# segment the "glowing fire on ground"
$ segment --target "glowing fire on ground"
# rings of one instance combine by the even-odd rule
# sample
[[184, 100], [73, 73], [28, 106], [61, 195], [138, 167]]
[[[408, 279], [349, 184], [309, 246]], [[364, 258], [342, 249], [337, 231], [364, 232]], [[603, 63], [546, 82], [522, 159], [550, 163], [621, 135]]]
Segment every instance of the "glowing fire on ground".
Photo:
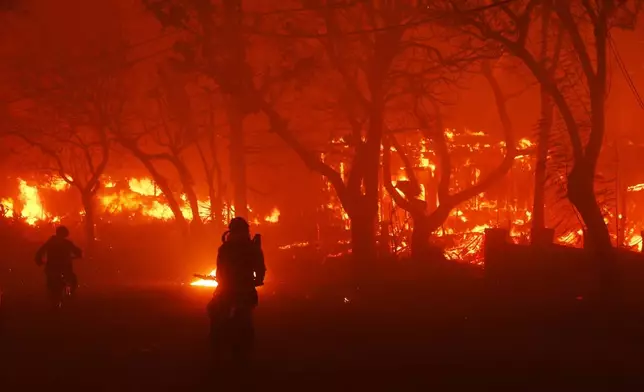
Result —
[[[514, 189], [493, 192], [486, 190], [455, 208], [434, 235], [447, 258], [461, 260], [480, 260], [485, 229], [497, 227], [507, 228], [515, 243], [528, 241], [532, 217], [530, 189], [534, 170], [534, 143], [525, 138], [517, 141], [518, 153], [514, 160], [516, 164], [505, 179]], [[173, 220], [177, 211], [172, 209], [162, 192], [151, 178], [143, 177], [117, 181], [105, 177], [97, 196], [98, 214], [101, 218], [122, 217], [132, 219]], [[481, 179], [489, 169], [489, 163], [500, 157], [506, 146], [504, 142], [492, 141], [485, 132], [446, 130], [445, 135], [454, 158], [452, 172], [453, 180], [449, 192], [457, 192], [472, 185]], [[61, 219], [48, 211], [39, 191], [63, 192], [69, 190], [71, 177], [55, 178], [43, 184], [36, 184], [19, 179], [18, 195], [0, 199], [0, 216], [21, 220], [33, 226], [41, 222], [55, 222]], [[440, 176], [440, 161], [429, 140], [421, 140], [402, 144], [419, 184], [418, 200], [426, 204], [426, 212], [431, 213], [440, 203], [437, 194], [437, 186]], [[378, 204], [379, 238], [395, 253], [408, 251], [413, 221], [382, 189]], [[179, 194], [176, 198], [179, 213], [187, 220], [192, 220], [194, 210], [205, 222], [214, 215], [224, 223], [235, 215], [235, 206], [225, 202], [213, 212], [209, 200], [194, 200], [190, 203], [187, 196]], [[641, 224], [638, 211], [629, 214], [628, 219], [623, 219], [613, 211], [605, 210], [606, 221], [613, 230], [617, 221], [622, 232], [619, 237], [622, 246], [642, 251]], [[351, 220], [336, 195], [330, 182], [323, 180], [321, 190], [328, 198], [319, 209], [332, 218], [328, 221], [343, 231], [346, 238], [351, 227]], [[571, 246], [580, 246], [583, 240], [583, 231], [576, 226], [559, 230], [554, 238], [556, 243]], [[253, 225], [280, 223], [280, 210], [275, 208], [265, 215], [255, 214], [249, 206]], [[393, 168], [392, 183], [397, 189], [410, 181], [406, 167]], [[328, 164], [336, 167], [343, 179], [350, 173], [350, 166], [341, 160], [331, 162], [332, 154], [324, 154], [320, 157]], [[281, 246], [282, 250], [311, 246], [312, 239], [302, 239], [292, 244]], [[627, 186], [628, 194], [644, 191], [644, 183]], [[339, 149], [350, 148], [341, 138], [331, 142]], [[335, 240], [334, 244], [346, 244], [345, 239]], [[206, 281], [203, 285], [215, 285], [214, 281]], [[396, 150], [392, 146], [392, 157], [396, 157]], [[618, 235], [613, 233], [613, 239], [617, 242]]]
[[[218, 286], [218, 284], [216, 280], [212, 279], [204, 279], [198, 278], [189, 284], [192, 286], [211, 287], [213, 288]], [[216, 269], [213, 269], [207, 276], [215, 278], [216, 276]]]
[[[103, 188], [97, 195], [97, 200], [100, 207], [99, 216], [106, 216], [124, 215], [130, 218], [141, 217], [158, 220], [171, 220], [175, 218], [175, 214], [160, 190], [150, 178], [132, 178], [121, 184], [108, 180], [103, 183]], [[65, 179], [58, 177], [46, 183], [37, 185], [31, 184], [22, 179], [18, 179], [18, 193], [17, 202], [12, 198], [0, 198], [0, 216], [7, 218], [19, 218], [30, 225], [35, 225], [41, 222], [61, 222], [61, 217], [52, 215], [44, 207], [41, 199], [40, 190], [49, 190], [55, 192], [69, 191], [70, 185]], [[180, 212], [186, 220], [193, 220], [193, 209], [188, 201], [186, 195], [180, 195], [178, 202]], [[206, 200], [197, 200], [197, 209], [202, 220], [207, 221], [212, 215], [210, 202]], [[222, 208], [217, 214], [224, 224], [235, 215], [235, 206], [223, 203]], [[270, 224], [279, 222], [280, 210], [275, 208], [262, 219], [255, 217], [251, 220], [257, 225], [262, 221]], [[248, 209], [252, 214], [252, 209], [248, 205]], [[79, 211], [78, 215], [83, 215], [83, 211]], [[71, 181], [71, 177], [66, 178]]]
[[218, 286], [218, 282], [214, 279], [216, 279], [216, 269], [213, 269], [210, 273], [206, 275], [201, 278], [197, 278], [190, 283], [190, 286], [205, 287], [214, 288]]
[[[494, 228], [504, 228], [508, 230], [514, 243], [528, 243], [530, 238], [535, 159], [534, 151], [536, 144], [527, 138], [517, 140], [513, 167], [503, 180], [501, 187], [493, 186], [460, 205], [450, 213], [446, 221], [434, 234], [434, 238], [446, 257], [453, 260], [464, 260], [478, 264], [482, 261], [482, 248], [485, 229]], [[450, 193], [458, 192], [475, 184], [499, 162], [507, 148], [505, 142], [492, 140], [487, 133], [479, 131], [447, 129], [445, 133], [452, 162]], [[408, 171], [412, 169], [419, 188], [414, 200], [426, 205], [425, 213], [429, 214], [440, 205], [438, 189], [441, 174], [438, 169], [441, 160], [431, 142], [423, 138], [402, 142], [398, 140], [411, 167], [405, 167], [405, 161], [397, 158], [397, 147], [391, 146], [392, 166], [392, 184], [397, 192], [404, 196], [402, 187], [411, 185]], [[393, 253], [408, 252], [413, 228], [413, 218], [406, 212], [384, 190], [380, 194], [378, 208], [380, 241], [387, 241]], [[642, 248], [639, 229], [644, 223], [639, 213], [629, 214], [629, 219], [615, 216], [615, 207], [602, 206], [614, 244], [634, 250]], [[558, 229], [554, 239], [555, 243], [567, 246], [581, 246], [583, 242], [583, 230], [572, 227], [580, 225], [576, 217], [570, 219], [571, 223]], [[322, 189], [331, 195], [326, 207], [349, 229], [351, 221], [333, 193], [332, 183], [325, 181]], [[349, 172], [345, 162], [330, 162], [330, 154], [321, 154], [321, 160], [339, 170], [343, 180], [345, 171]], [[331, 140], [337, 154], [346, 149], [348, 155], [351, 144], [341, 138]], [[644, 191], [644, 183], [627, 187], [626, 192]], [[559, 225], [554, 217], [559, 213], [546, 210], [552, 217], [545, 225]], [[619, 206], [622, 211], [633, 208], [634, 202]], [[381, 223], [387, 223], [389, 227], [385, 231]], [[402, 165], [395, 168], [396, 161]], [[565, 172], [560, 179], [565, 180]], [[572, 207], [565, 212], [574, 211]]]

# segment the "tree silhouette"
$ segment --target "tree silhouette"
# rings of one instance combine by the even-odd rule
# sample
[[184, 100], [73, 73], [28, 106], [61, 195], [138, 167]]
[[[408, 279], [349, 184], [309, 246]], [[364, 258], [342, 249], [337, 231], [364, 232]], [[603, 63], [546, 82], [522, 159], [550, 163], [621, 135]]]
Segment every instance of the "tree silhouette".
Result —
[[[570, 144], [572, 159], [567, 177], [567, 197], [579, 213], [585, 226], [587, 240], [583, 243], [594, 250], [602, 278], [610, 279], [613, 259], [611, 238], [595, 193], [595, 175], [605, 135], [605, 101], [607, 93], [608, 71], [608, 43], [611, 28], [618, 27], [631, 28], [641, 5], [641, 1], [632, 2], [605, 0], [595, 2], [585, 1], [577, 2], [530, 0], [517, 1], [483, 12], [475, 14], [464, 12], [466, 5], [464, 1], [449, 0], [442, 2], [434, 2], [428, 11], [442, 16], [445, 23], [455, 26], [484, 42], [496, 44], [500, 50], [506, 51], [521, 60], [551, 98], [563, 121]], [[563, 53], [569, 54], [569, 62], [562, 62], [552, 71], [550, 62], [542, 62], [528, 38], [539, 32], [540, 24], [535, 22], [539, 14], [547, 11], [551, 6], [565, 34]], [[580, 113], [577, 109], [581, 103], [584, 110]], [[582, 77], [574, 78], [577, 72], [581, 73]], [[582, 125], [588, 121], [588, 128]]]
[[[415, 113], [421, 125], [420, 130], [436, 151], [439, 161], [438, 169], [439, 177], [439, 183], [437, 189], [439, 205], [428, 214], [428, 206], [426, 201], [419, 198], [421, 185], [416, 176], [409, 159], [393, 135], [386, 139], [383, 150], [384, 184], [388, 192], [396, 204], [411, 214], [414, 223], [411, 248], [413, 257], [420, 257], [428, 255], [428, 240], [431, 234], [441, 226], [455, 207], [483, 192], [506, 175], [512, 167], [517, 152], [512, 124], [506, 108], [507, 99], [499, 85], [488, 62], [482, 62], [481, 71], [489, 83], [494, 95], [499, 116], [502, 124], [505, 144], [505, 156], [499, 165], [486, 176], [472, 186], [455, 193], [450, 192], [452, 181], [453, 166], [439, 104], [434, 100], [429, 100], [432, 111], [425, 110], [425, 104], [421, 101], [415, 109]], [[403, 182], [402, 186], [393, 184], [391, 172], [391, 146], [401, 156], [409, 182]]]

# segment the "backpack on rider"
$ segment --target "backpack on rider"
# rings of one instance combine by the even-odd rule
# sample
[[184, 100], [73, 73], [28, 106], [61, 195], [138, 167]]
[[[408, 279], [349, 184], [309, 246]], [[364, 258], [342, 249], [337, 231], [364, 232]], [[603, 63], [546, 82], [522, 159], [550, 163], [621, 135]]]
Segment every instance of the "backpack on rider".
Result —
[[208, 306], [208, 312], [211, 323], [211, 339], [214, 353], [220, 358], [228, 348], [233, 360], [242, 361], [247, 361], [251, 353], [254, 340], [254, 328], [252, 318], [253, 309], [258, 305], [258, 295], [256, 287], [263, 285], [266, 270], [261, 245], [261, 236], [257, 235], [251, 239], [249, 224], [242, 218], [234, 218], [229, 225], [229, 230], [222, 235], [222, 245], [218, 248], [216, 277], [218, 285]]

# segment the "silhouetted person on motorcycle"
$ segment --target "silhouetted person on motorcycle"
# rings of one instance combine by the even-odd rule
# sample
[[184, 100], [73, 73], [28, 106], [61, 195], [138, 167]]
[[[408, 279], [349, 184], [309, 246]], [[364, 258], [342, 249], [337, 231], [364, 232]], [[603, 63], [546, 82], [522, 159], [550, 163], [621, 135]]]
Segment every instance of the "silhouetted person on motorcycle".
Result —
[[55, 291], [62, 275], [70, 287], [72, 295], [78, 287], [78, 281], [73, 269], [73, 259], [82, 257], [82, 253], [81, 249], [68, 239], [70, 233], [68, 229], [62, 225], [56, 228], [55, 235], [49, 238], [38, 250], [36, 254], [36, 264], [39, 266], [43, 265], [43, 255], [46, 259], [45, 270], [47, 285], [50, 295], [56, 295]]
[[230, 222], [229, 229], [222, 237], [222, 245], [218, 248], [216, 276], [218, 285], [208, 306], [208, 310], [211, 321], [211, 338], [216, 355], [221, 355], [222, 345], [227, 342], [232, 343], [232, 352], [234, 359], [244, 361], [248, 359], [251, 353], [254, 339], [254, 330], [252, 318], [252, 311], [258, 304], [258, 295], [256, 287], [263, 285], [266, 270], [259, 234], [251, 239], [249, 224], [243, 218], [237, 217]]

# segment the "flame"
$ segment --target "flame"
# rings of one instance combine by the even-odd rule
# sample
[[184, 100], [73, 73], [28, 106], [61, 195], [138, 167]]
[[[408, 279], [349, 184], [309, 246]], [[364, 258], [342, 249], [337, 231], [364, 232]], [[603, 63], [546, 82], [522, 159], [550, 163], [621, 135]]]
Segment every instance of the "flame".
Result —
[[[216, 276], [216, 269], [213, 269], [207, 276], [213, 278], [211, 279], [205, 279], [197, 278], [190, 283], [190, 286], [207, 287], [213, 288], [218, 286], [218, 282], [215, 280]], [[254, 276], [256, 276], [255, 274], [254, 272]]]
[[7, 218], [12, 218], [14, 215], [14, 205], [13, 200], [9, 198], [5, 198], [0, 200], [0, 207], [1, 205], [3, 212], [4, 210], [4, 216]]
[[573, 245], [578, 243], [581, 239], [583, 235], [583, 230], [579, 229], [578, 231], [574, 232], [569, 232], [561, 236], [556, 239], [556, 242], [565, 245]]
[[[163, 195], [152, 179], [143, 177], [144, 178], [132, 178], [127, 181], [128, 189], [118, 189], [116, 182], [106, 179], [101, 190], [97, 195], [98, 205], [102, 207], [98, 215], [113, 215], [122, 214], [132, 219], [136, 217], [142, 217], [167, 221], [175, 218], [174, 214]], [[23, 220], [30, 225], [34, 225], [39, 221], [47, 221], [53, 223], [60, 222], [62, 218], [53, 216], [44, 209], [38, 189], [48, 189], [58, 192], [64, 192], [70, 190], [70, 183], [61, 177], [56, 177], [41, 185], [29, 185], [24, 179], [19, 179], [18, 209]], [[193, 211], [186, 196], [182, 194], [179, 199], [179, 210], [186, 220], [193, 220]], [[5, 218], [14, 217], [16, 209], [16, 204], [12, 198], [2, 198], [0, 201], [3, 208]], [[230, 204], [224, 203], [218, 214], [224, 225], [235, 215], [235, 207]], [[209, 200], [197, 200], [197, 207], [200, 218], [205, 220], [211, 217], [211, 208]], [[269, 223], [279, 223], [280, 210], [275, 208], [262, 220]], [[261, 224], [259, 215], [249, 217], [251, 222]], [[249, 213], [253, 213], [252, 207], [247, 206]], [[85, 214], [80, 210], [79, 215], [83, 216]], [[66, 176], [70, 182], [72, 177]]]
[[639, 252], [643, 252], [643, 240], [641, 235], [633, 235], [628, 241], [628, 246], [631, 247], [636, 247]]
[[129, 180], [128, 184], [131, 191], [140, 195], [147, 196], [160, 196], [161, 194], [160, 190], [158, 190], [155, 184], [151, 179], [147, 178], [137, 179], [139, 178], [133, 178]]
[[28, 185], [25, 180], [20, 180], [19, 185], [20, 199], [23, 203], [23, 207], [21, 211], [21, 215], [29, 225], [34, 225], [37, 221], [45, 218], [46, 216], [39, 196], [37, 187]]
[[[64, 179], [65, 178], [59, 177], [54, 177], [51, 181], [50, 185], [50, 189], [57, 191], [63, 191], [69, 188], [70, 186], [69, 182]], [[71, 181], [73, 181], [72, 177], [68, 176], [65, 176]]]
[[299, 242], [297, 243], [290, 244], [284, 245], [279, 247], [280, 250], [284, 250], [288, 249], [297, 248], [306, 247], [310, 245], [309, 242]]
[[[111, 193], [103, 194], [99, 199], [106, 212], [111, 214], [126, 213], [133, 215], [137, 214], [149, 218], [167, 221], [176, 218], [162, 193], [151, 178], [131, 178], [128, 182], [129, 190], [121, 190], [117, 193]], [[179, 199], [180, 203], [179, 209], [186, 220], [193, 220], [193, 211], [186, 195], [182, 194]], [[209, 200], [197, 200], [197, 209], [200, 218], [205, 220], [211, 216], [211, 208]], [[235, 215], [235, 206], [224, 203], [222, 209], [219, 214], [224, 224]], [[106, 188], [111, 189], [116, 187], [116, 183], [108, 182]], [[258, 218], [251, 218], [251, 222], [259, 222]], [[249, 212], [252, 212], [251, 206], [247, 206]], [[270, 214], [273, 216], [275, 210]], [[279, 217], [279, 210], [276, 216]]]
[[[482, 256], [483, 234], [486, 228], [501, 227], [508, 229], [513, 241], [519, 243], [527, 239], [531, 212], [518, 200], [496, 200], [482, 193], [452, 211], [443, 225], [435, 234], [447, 258], [463, 260], [478, 264]], [[99, 217], [120, 215], [129, 219], [173, 220], [175, 216], [162, 192], [151, 178], [143, 177], [116, 182], [105, 176], [97, 196]], [[496, 154], [501, 157], [506, 146], [504, 142], [493, 141], [486, 132], [468, 130], [444, 129], [448, 149], [454, 153], [453, 178], [449, 192], [458, 192], [478, 181], [485, 175], [484, 169], [476, 166], [480, 160], [476, 154]], [[32, 226], [39, 221], [59, 222], [61, 218], [53, 216], [45, 210], [38, 189], [45, 189], [60, 192], [69, 191], [71, 176], [61, 176], [34, 187], [20, 179], [19, 194], [0, 199], [5, 218], [18, 216]], [[406, 141], [404, 147], [420, 189], [419, 199], [427, 202], [427, 213], [431, 213], [440, 203], [437, 188], [439, 179], [436, 172], [436, 162], [440, 162], [437, 152], [432, 150], [432, 141], [421, 138], [416, 141]], [[407, 252], [413, 223], [408, 214], [396, 205], [382, 188], [378, 200], [379, 238], [385, 238], [393, 252]], [[352, 222], [329, 181], [322, 178], [320, 188], [325, 198], [319, 211], [327, 214], [329, 224], [345, 230], [335, 244], [346, 242]], [[200, 218], [209, 219], [212, 214], [225, 223], [235, 215], [235, 206], [226, 202], [213, 214], [208, 200], [198, 199], [194, 211], [186, 195], [177, 194], [178, 207], [185, 220], [192, 220], [195, 212]], [[605, 222], [610, 223], [618, 219], [624, 233], [622, 246], [642, 250], [641, 221], [629, 214], [604, 210]], [[529, 150], [536, 144], [524, 137], [516, 142], [520, 153], [515, 159], [516, 170], [510, 175], [529, 175], [533, 172], [534, 154]], [[280, 223], [281, 210], [276, 206], [269, 212], [256, 213], [248, 205], [249, 221], [256, 225]], [[337, 170], [343, 178], [351, 171], [350, 163], [336, 154], [320, 154], [320, 159]], [[575, 229], [564, 233], [558, 233], [555, 242], [568, 246], [581, 246], [584, 231]], [[396, 183], [410, 180], [404, 167], [391, 179]], [[309, 242], [297, 242], [279, 248], [288, 249], [309, 246]], [[342, 139], [333, 139], [336, 148], [346, 149], [351, 147]], [[628, 192], [644, 191], [643, 183], [627, 186]], [[194, 284], [212, 287], [217, 284], [212, 281]], [[329, 254], [334, 258], [347, 252]]]
[[399, 173], [394, 184], [395, 187], [396, 185], [396, 183], [399, 182], [405, 181], [409, 181], [409, 179], [405, 173]]
[[275, 208], [273, 208], [270, 215], [266, 216], [264, 220], [267, 222], [271, 223], [275, 223], [279, 222], [280, 213], [279, 209]]
[[[218, 285], [217, 280], [203, 279], [198, 278], [189, 284], [192, 286], [211, 287], [217, 287]], [[216, 277], [216, 269], [213, 269], [208, 275], [212, 277]]]
[[638, 184], [630, 186], [627, 187], [627, 191], [634, 192], [636, 192], [644, 190], [644, 183], [639, 183], [641, 184]]

